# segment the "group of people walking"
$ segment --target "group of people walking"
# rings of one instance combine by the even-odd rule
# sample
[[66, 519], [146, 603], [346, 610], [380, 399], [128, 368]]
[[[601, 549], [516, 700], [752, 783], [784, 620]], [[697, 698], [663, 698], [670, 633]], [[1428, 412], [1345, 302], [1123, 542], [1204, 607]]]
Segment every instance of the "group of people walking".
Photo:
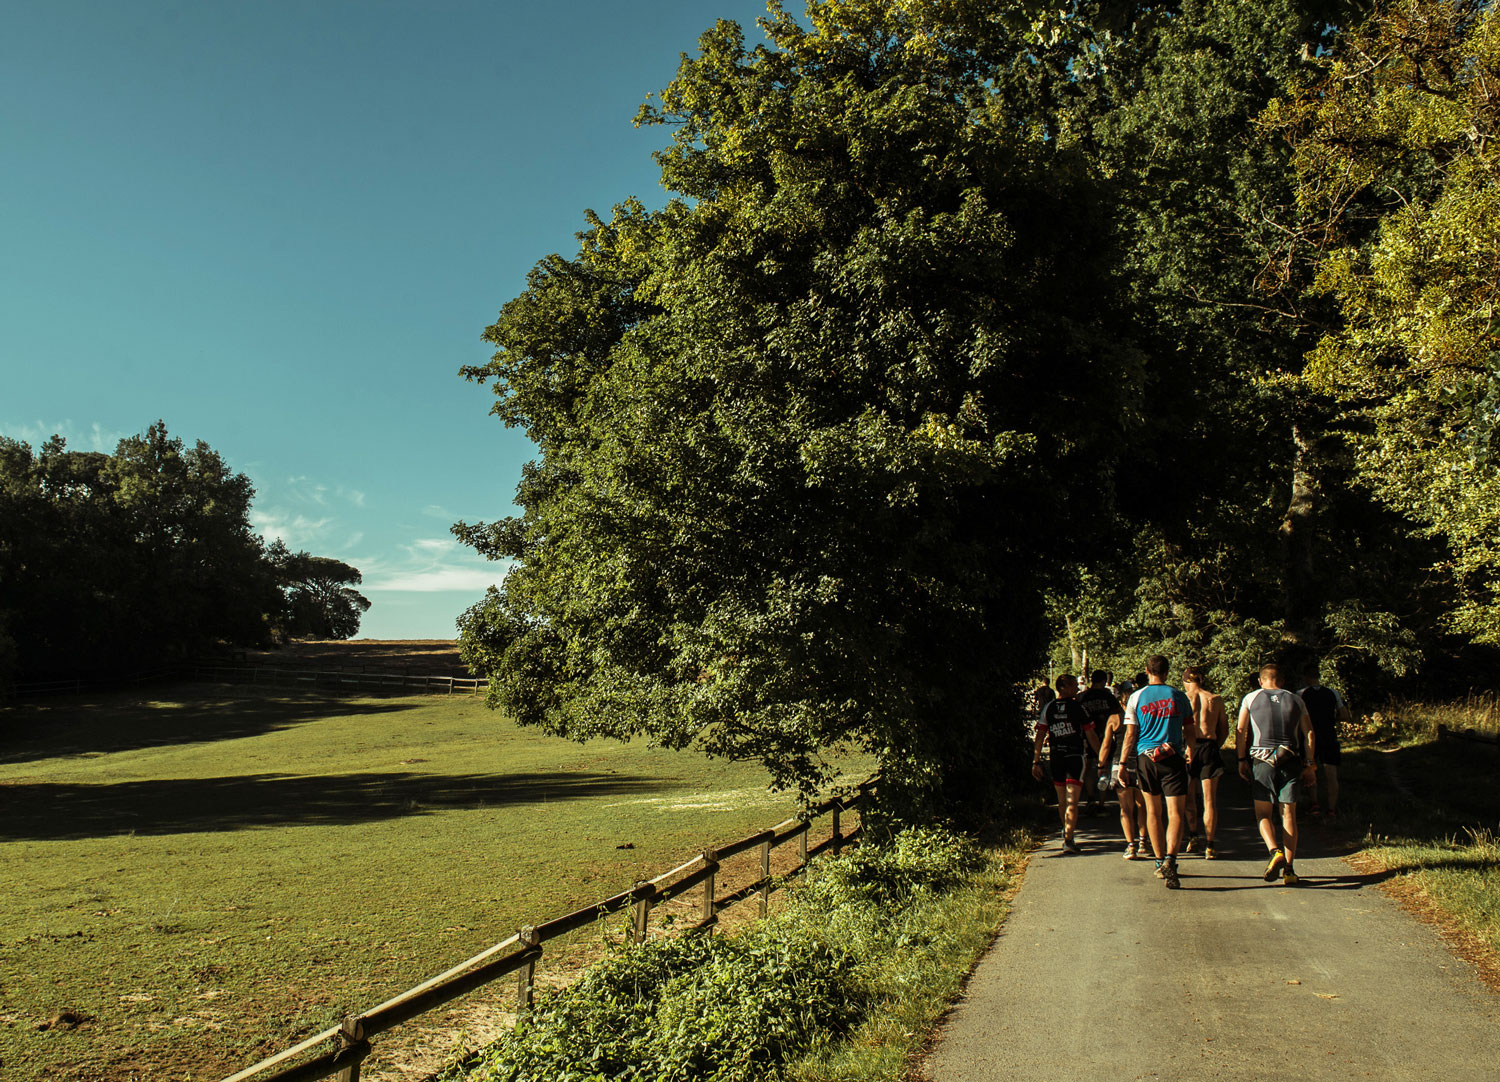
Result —
[[[1207, 689], [1201, 668], [1185, 668], [1180, 689], [1169, 684], [1169, 659], [1154, 654], [1136, 681], [1111, 687], [1104, 671], [1091, 673], [1090, 688], [1081, 692], [1076, 676], [1064, 673], [1055, 680], [1056, 693], [1039, 694], [1032, 772], [1039, 782], [1049, 773], [1057, 794], [1064, 852], [1078, 853], [1075, 837], [1080, 803], [1088, 781], [1118, 794], [1126, 860], [1143, 859], [1148, 844], [1159, 876], [1170, 890], [1180, 887], [1177, 855], [1201, 851], [1205, 859], [1217, 859], [1218, 789], [1226, 770], [1222, 752], [1229, 735], [1228, 714], [1221, 696]], [[1258, 687], [1240, 701], [1234, 741], [1239, 775], [1251, 784], [1257, 826], [1268, 851], [1264, 880], [1297, 884], [1298, 803], [1307, 795], [1316, 800], [1319, 769], [1325, 778], [1326, 818], [1337, 820], [1339, 751], [1337, 726], [1350, 715], [1338, 692], [1322, 685], [1316, 665], [1304, 673], [1306, 685], [1300, 693], [1287, 689], [1280, 665], [1268, 662], [1258, 673]], [[1048, 769], [1043, 768], [1042, 748], [1049, 751]]]

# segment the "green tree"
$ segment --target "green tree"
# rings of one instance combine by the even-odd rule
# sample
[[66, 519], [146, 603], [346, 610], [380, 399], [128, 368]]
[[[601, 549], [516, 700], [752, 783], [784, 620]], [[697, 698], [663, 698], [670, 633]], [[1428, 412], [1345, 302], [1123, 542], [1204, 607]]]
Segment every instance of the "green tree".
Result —
[[278, 539], [267, 548], [267, 556], [284, 599], [277, 630], [285, 638], [348, 639], [357, 634], [362, 615], [371, 607], [371, 602], [353, 588], [362, 582], [361, 571], [335, 558], [315, 556], [303, 551], [293, 553]]
[[1500, 468], [1494, 435], [1500, 418], [1500, 278], [1500, 97], [1500, 14], [1481, 0], [1402, 0], [1347, 35], [1312, 86], [1270, 109], [1265, 122], [1287, 136], [1295, 154], [1301, 235], [1314, 254], [1317, 292], [1337, 300], [1340, 318], [1310, 353], [1301, 385], [1339, 403], [1354, 420], [1348, 432], [1361, 480], [1380, 500], [1450, 547], [1440, 566], [1455, 588], [1449, 627], [1479, 640], [1500, 645]]
[[518, 561], [506, 580], [460, 620], [465, 660], [492, 677], [491, 704], [564, 735], [645, 735], [664, 744], [765, 761], [778, 783], [810, 789], [828, 776], [827, 750], [850, 745], [875, 753], [893, 791], [954, 806], [988, 798], [1020, 736], [1013, 686], [1038, 661], [1045, 636], [1036, 570], [1093, 543], [1067, 493], [1083, 478], [1094, 491], [1109, 490], [1113, 422], [1081, 407], [1107, 387], [1132, 381], [1137, 360], [1102, 275], [1112, 239], [1100, 192], [1084, 163], [997, 94], [968, 27], [930, 18], [930, 5], [814, 2], [807, 28], [777, 10], [763, 23], [771, 43], [748, 50], [737, 25], [719, 22], [640, 122], [671, 126], [672, 144], [658, 155], [664, 185], [681, 196], [657, 213], [627, 200], [607, 222], [591, 215], [576, 258], [548, 257], [486, 332], [496, 357], [464, 375], [495, 384], [497, 416], [528, 431], [541, 451], [518, 488], [522, 517], [454, 529], [484, 554]]

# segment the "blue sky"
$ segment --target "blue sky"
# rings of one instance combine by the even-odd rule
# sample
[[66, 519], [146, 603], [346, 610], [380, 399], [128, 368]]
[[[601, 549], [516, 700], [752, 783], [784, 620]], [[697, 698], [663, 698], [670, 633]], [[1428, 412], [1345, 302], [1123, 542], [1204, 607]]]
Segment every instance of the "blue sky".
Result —
[[457, 377], [459, 367], [489, 358], [479, 334], [547, 252], [574, 253], [586, 207], [606, 211], [631, 194], [656, 207], [665, 200], [650, 154], [668, 135], [630, 124], [643, 98], [664, 86], [716, 17], [736, 19], [755, 42], [762, 0], [395, 3], [344, 0], [0, 3], [0, 434], [37, 444], [56, 432], [73, 448], [106, 450], [160, 418], [185, 442], [203, 439], [256, 483], [255, 528], [290, 545], [357, 565], [373, 604], [359, 634], [372, 638], [453, 637], [455, 617], [503, 572], [452, 541], [449, 525], [512, 514], [514, 489], [532, 445], [488, 415], [492, 394]]

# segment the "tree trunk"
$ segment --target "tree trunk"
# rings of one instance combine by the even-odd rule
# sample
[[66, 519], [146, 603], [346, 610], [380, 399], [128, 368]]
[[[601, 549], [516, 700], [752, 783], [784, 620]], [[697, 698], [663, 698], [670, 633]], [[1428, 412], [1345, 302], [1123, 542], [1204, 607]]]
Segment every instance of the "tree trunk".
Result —
[[1322, 497], [1316, 471], [1319, 441], [1301, 423], [1294, 423], [1292, 432], [1295, 449], [1292, 471], [1290, 500], [1280, 528], [1283, 562], [1283, 623], [1280, 652], [1283, 661], [1298, 667], [1317, 655], [1321, 630], [1322, 598], [1317, 584], [1314, 556], [1316, 517], [1321, 507]]

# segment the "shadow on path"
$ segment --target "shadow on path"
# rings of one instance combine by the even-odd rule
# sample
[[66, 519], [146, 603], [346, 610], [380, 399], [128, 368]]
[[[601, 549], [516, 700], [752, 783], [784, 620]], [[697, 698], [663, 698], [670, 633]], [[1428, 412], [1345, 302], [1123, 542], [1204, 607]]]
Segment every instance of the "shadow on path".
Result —
[[351, 824], [425, 814], [437, 808], [506, 806], [627, 794], [658, 787], [660, 779], [622, 774], [552, 773], [441, 775], [400, 772], [310, 776], [265, 774], [197, 779], [173, 779], [105, 784], [0, 784], [0, 840], [58, 840], [138, 834], [153, 835], [234, 830], [289, 825]]

